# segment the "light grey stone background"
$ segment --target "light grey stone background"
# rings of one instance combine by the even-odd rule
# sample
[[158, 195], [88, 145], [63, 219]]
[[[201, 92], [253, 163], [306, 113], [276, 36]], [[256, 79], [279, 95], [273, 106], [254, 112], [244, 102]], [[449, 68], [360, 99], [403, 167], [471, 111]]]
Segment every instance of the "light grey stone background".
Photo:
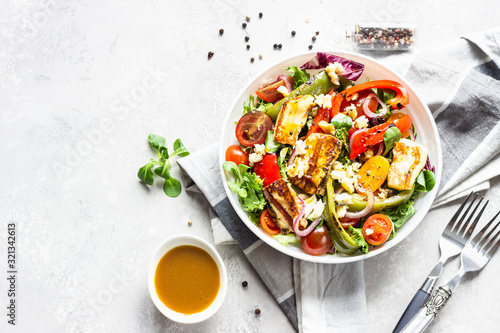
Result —
[[[203, 323], [187, 327], [170, 322], [157, 311], [149, 297], [147, 287], [147, 269], [152, 252], [163, 240], [175, 234], [191, 233], [212, 241], [206, 203], [203, 198], [182, 193], [178, 199], [166, 198], [159, 185], [148, 189], [136, 178], [137, 170], [153, 156], [146, 139], [149, 132], [165, 135], [171, 143], [180, 136], [191, 151], [196, 151], [218, 140], [223, 118], [234, 97], [250, 78], [283, 57], [306, 51], [314, 31], [321, 31], [313, 50], [345, 48], [342, 39], [345, 24], [363, 21], [412, 21], [419, 25], [419, 50], [434, 48], [462, 35], [491, 28], [498, 24], [499, 3], [495, 1], [359, 1], [355, 2], [255, 1], [228, 0], [208, 1], [125, 0], [101, 1], [36, 0], [32, 1], [1, 1], [0, 6], [0, 195], [0, 266], [6, 272], [6, 246], [7, 222], [17, 221], [18, 277], [17, 326], [13, 328], [6, 324], [7, 281], [0, 277], [1, 332], [289, 332], [291, 326], [237, 246], [218, 246], [228, 269], [229, 289], [225, 303], [214, 317]], [[412, 235], [395, 248], [365, 262], [366, 293], [372, 332], [389, 332], [438, 257], [438, 237], [458, 202], [432, 211]], [[496, 330], [500, 322], [500, 279], [500, 258], [495, 258], [482, 272], [465, 277], [443, 314], [430, 327], [430, 332], [474, 332]], [[486, 215], [491, 217], [500, 207], [500, 181], [497, 177], [485, 195], [492, 201]], [[455, 260], [445, 269], [443, 282], [458, 269], [459, 261]], [[246, 31], [240, 27], [246, 15], [252, 16]], [[244, 39], [247, 34], [252, 48], [247, 52]], [[273, 43], [283, 44], [281, 51], [272, 50]], [[257, 306], [263, 311], [257, 319], [253, 312]], [[207, 62], [207, 51], [215, 52], [213, 59]], [[243, 280], [250, 282], [247, 289], [240, 287]], [[220, 28], [226, 29], [222, 38], [217, 34]], [[291, 39], [290, 30], [297, 30], [297, 36]], [[173, 174], [179, 176], [178, 167], [174, 166]], [[409, 62], [412, 57], [410, 53], [403, 56]], [[187, 219], [194, 221], [188, 228]]]

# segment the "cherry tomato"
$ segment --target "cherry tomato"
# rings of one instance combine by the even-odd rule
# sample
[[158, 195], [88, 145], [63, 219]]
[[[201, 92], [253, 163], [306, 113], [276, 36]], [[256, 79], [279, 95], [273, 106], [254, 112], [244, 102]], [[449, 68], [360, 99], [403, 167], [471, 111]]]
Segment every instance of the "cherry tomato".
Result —
[[253, 167], [254, 171], [263, 181], [263, 185], [266, 186], [277, 180], [281, 178], [281, 174], [280, 173], [276, 154], [275, 153], [271, 154], [266, 154], [260, 162], [255, 163]]
[[301, 238], [302, 247], [306, 253], [317, 256], [324, 254], [330, 250], [331, 250], [333, 246], [330, 237], [329, 233], [324, 224], [322, 226], [313, 230], [310, 234], [306, 236]]
[[266, 209], [261, 213], [260, 218], [260, 224], [262, 228], [270, 234], [273, 235], [280, 234], [281, 230], [276, 224], [273, 219], [268, 209]]
[[268, 131], [272, 130], [273, 125], [272, 121], [265, 113], [258, 111], [251, 111], [242, 116], [238, 122], [236, 128], [235, 132], [237, 140], [243, 145], [249, 147], [253, 147], [257, 144], [261, 144], [265, 142]]
[[381, 214], [374, 214], [368, 218], [365, 222], [363, 226], [362, 231], [363, 236], [368, 243], [372, 245], [379, 245], [384, 243], [389, 237], [391, 233], [393, 228], [393, 224], [389, 217], [385, 215]]
[[243, 151], [239, 145], [232, 145], [227, 148], [225, 155], [225, 160], [234, 162], [236, 165], [243, 164], [249, 166], [249, 155]]
[[[275, 102], [280, 100], [284, 98], [283, 94], [278, 91], [279, 86], [286, 86], [284, 80], [278, 80], [280, 81], [276, 81], [272, 82], [265, 86], [255, 92], [257, 96], [261, 98], [263, 100], [269, 102]], [[293, 87], [294, 82], [294, 78], [292, 77], [287, 77], [290, 82]]]
[[[355, 118], [365, 115], [363, 108], [363, 105], [365, 101], [367, 96], [373, 93], [373, 91], [369, 89], [369, 90], [362, 91], [358, 93], [358, 96], [356, 100], [351, 100], [349, 101], [346, 99], [343, 100], [340, 107], [340, 112], [345, 112], [345, 108], [351, 105], [351, 104], [355, 106], [356, 108], [357, 113], [357, 117]], [[372, 112], [376, 111], [378, 106], [378, 102], [375, 98], [371, 98], [369, 102], [368, 107]]]
[[354, 219], [343, 217], [339, 219], [339, 221], [341, 225], [344, 229], [349, 229], [349, 226], [353, 226], [353, 227], [359, 222], [360, 218]]

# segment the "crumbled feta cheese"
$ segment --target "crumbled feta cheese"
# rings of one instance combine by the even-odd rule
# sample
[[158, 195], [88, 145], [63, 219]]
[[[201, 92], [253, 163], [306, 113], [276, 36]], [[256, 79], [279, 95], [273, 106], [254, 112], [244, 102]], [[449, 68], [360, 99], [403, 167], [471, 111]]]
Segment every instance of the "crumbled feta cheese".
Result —
[[297, 139], [295, 148], [296, 152], [296, 155], [301, 155], [306, 154], [306, 148], [305, 141], [299, 140], [298, 141]]
[[345, 193], [339, 193], [341, 194], [336, 194], [334, 198], [337, 203], [341, 205], [348, 205], [352, 204], [351, 196], [349, 194]]
[[308, 159], [304, 158], [296, 158], [293, 164], [288, 167], [287, 168], [287, 172], [289, 176], [293, 177], [302, 178], [309, 168]]
[[257, 144], [253, 147], [255, 148], [255, 153], [258, 154], [265, 155], [266, 153], [265, 149], [265, 145], [263, 144]]
[[335, 128], [334, 125], [323, 120], [318, 123], [318, 124], [321, 129], [327, 134], [331, 134], [332, 136], [335, 132]]
[[340, 183], [342, 187], [350, 193], [354, 193], [354, 187], [357, 183], [357, 178], [355, 177], [351, 177], [349, 173], [345, 170], [332, 170], [330, 174], [331, 175], [332, 179], [336, 180]]
[[359, 129], [367, 128], [369, 123], [369, 122], [366, 116], [362, 115], [364, 116], [358, 117], [355, 121], [355, 126]]
[[345, 108], [346, 115], [350, 117], [352, 119], [356, 119], [357, 115], [357, 109], [355, 105], [353, 103]]
[[324, 209], [324, 203], [320, 200], [316, 200], [318, 201], [314, 204], [313, 204], [310, 212], [306, 217], [310, 219], [315, 219], [318, 217], [322, 216]]
[[381, 199], [382, 200], [383, 200], [388, 197], [387, 196], [391, 194], [393, 192], [389, 189], [379, 188], [378, 191], [377, 197]]
[[256, 153], [251, 153], [249, 156], [250, 167], [251, 166], [255, 165], [253, 164], [262, 161], [264, 155]]
[[323, 94], [315, 96], [315, 101], [313, 101], [321, 107], [326, 108], [331, 108], [332, 106], [332, 96], [330, 95], [326, 95]]
[[370, 235], [374, 233], [374, 230], [372, 228], [368, 228], [365, 230], [365, 234], [368, 235]]
[[357, 173], [361, 167], [362, 165], [362, 164], [358, 162], [353, 162], [351, 166], [353, 171]]
[[290, 92], [289, 91], [285, 86], [281, 86], [279, 87], [278, 87], [277, 91], [281, 93], [284, 97], [288, 96]]
[[347, 212], [347, 206], [345, 205], [340, 205], [336, 207], [337, 211], [337, 214], [339, 218], [340, 218], [344, 217]]
[[313, 118], [317, 115], [318, 107], [313, 107], [310, 112], [309, 115], [312, 119]]
[[342, 74], [344, 72], [344, 68], [340, 63], [336, 62], [337, 63], [330, 63], [325, 69], [326, 72], [329, 77], [334, 85], [340, 85], [338, 75]]
[[351, 100], [354, 101], [358, 99], [359, 95], [360, 94], [356, 93], [351, 96]]
[[343, 170], [343, 164], [337, 161], [335, 161], [333, 165], [333, 169], [339, 171], [339, 170]]

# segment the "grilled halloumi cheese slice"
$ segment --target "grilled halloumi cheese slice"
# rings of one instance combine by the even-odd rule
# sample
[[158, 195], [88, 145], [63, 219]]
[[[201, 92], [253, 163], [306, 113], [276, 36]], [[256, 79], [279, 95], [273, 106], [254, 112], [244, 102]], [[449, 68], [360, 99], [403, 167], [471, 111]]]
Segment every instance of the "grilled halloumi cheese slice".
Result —
[[342, 142], [330, 134], [314, 133], [309, 135], [305, 141], [305, 153], [297, 156], [290, 167], [286, 169], [290, 182], [299, 187], [309, 194], [313, 194], [317, 193], [321, 195], [324, 193], [327, 179], [334, 161], [338, 158], [342, 148]]
[[410, 140], [402, 139], [394, 144], [393, 153], [393, 161], [390, 167], [387, 179], [388, 187], [389, 187], [399, 190], [410, 190], [413, 186], [417, 177], [426, 164], [428, 152], [426, 147]]
[[289, 100], [284, 103], [277, 118], [274, 135], [274, 141], [284, 144], [288, 144], [294, 146], [297, 140], [299, 134], [303, 127], [306, 123], [308, 115], [311, 110], [316, 104], [314, 101], [314, 97], [310, 95], [304, 95]]
[[[303, 209], [303, 205], [295, 192], [284, 179], [279, 179], [265, 187], [263, 191], [266, 199], [269, 204], [269, 211], [275, 222], [282, 232], [282, 234], [288, 234], [293, 228], [293, 222]], [[306, 221], [301, 221], [301, 225]]]

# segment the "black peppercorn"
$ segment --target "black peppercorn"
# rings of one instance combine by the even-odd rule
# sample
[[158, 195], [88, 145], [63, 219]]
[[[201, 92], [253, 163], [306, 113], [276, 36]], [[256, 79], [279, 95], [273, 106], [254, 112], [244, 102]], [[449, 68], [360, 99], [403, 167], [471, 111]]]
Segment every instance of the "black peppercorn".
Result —
[[316, 40], [316, 36], [313, 36], [312, 39], [313, 42], [317, 41]]
[[314, 34], [319, 35], [319, 31], [315, 31], [317, 32]]
[[222, 36], [224, 32], [224, 29], [220, 29], [219, 32], [220, 35]]
[[248, 282], [247, 281], [243, 281], [242, 284], [243, 287], [247, 287], [248, 286]]
[[211, 51], [209, 52], [208, 53], [208, 57], [209, 61], [213, 56], [215, 54]]
[[399, 111], [403, 106], [401, 103], [397, 103], [397, 107]]
[[311, 49], [313, 48], [313, 45], [309, 45], [308, 48]]
[[253, 58], [255, 57], [253, 57], [249, 60], [253, 63], [255, 59]]
[[245, 38], [246, 43], [247, 42], [249, 41], [249, 37], [247, 35]]
[[295, 36], [296, 35], [296, 31], [294, 29], [291, 33], [292, 36]]
[[263, 17], [263, 13], [261, 11], [259, 14], [259, 18], [262, 18]]
[[278, 48], [281, 49], [282, 48], [282, 44], [278, 44]]
[[256, 310], [255, 308], [255, 313], [256, 315], [260, 315], [261, 313], [261, 311], [258, 307]]
[[242, 23], [242, 27], [245, 28], [247, 27], [247, 23]]
[[274, 49], [277, 49], [278, 45], [275, 43], [273, 46]]
[[246, 46], [247, 50], [251, 49], [250, 48], [250, 45], [248, 43]]

